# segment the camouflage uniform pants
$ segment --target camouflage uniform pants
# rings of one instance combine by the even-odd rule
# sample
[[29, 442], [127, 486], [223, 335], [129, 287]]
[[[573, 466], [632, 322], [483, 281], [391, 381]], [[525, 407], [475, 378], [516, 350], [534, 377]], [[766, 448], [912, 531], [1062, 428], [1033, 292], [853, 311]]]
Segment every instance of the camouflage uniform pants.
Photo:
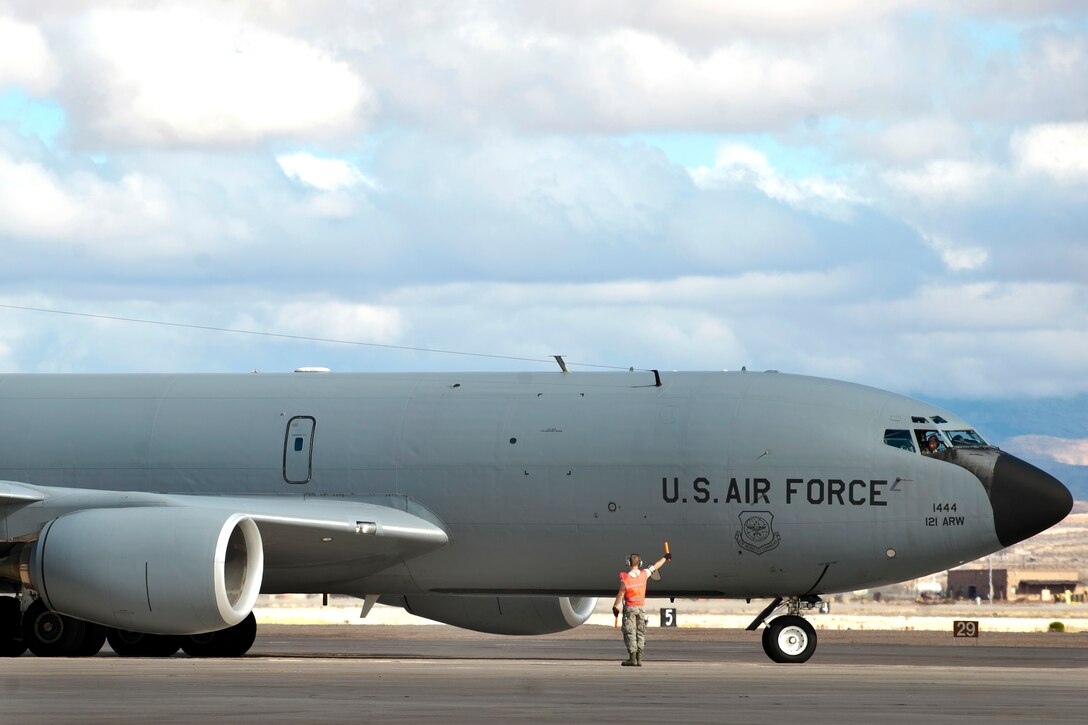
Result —
[[622, 630], [625, 644], [629, 653], [641, 653], [644, 648], [646, 623], [647, 619], [643, 606], [624, 606], [623, 614]]

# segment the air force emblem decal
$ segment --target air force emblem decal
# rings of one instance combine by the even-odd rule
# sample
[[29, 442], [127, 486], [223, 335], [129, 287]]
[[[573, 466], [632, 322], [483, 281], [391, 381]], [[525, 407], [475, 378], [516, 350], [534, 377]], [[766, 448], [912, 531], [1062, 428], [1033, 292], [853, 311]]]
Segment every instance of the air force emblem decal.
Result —
[[780, 534], [773, 531], [773, 514], [768, 511], [744, 511], [739, 514], [740, 522], [740, 527], [735, 536], [738, 545], [744, 549], [759, 555], [777, 547], [780, 542]]

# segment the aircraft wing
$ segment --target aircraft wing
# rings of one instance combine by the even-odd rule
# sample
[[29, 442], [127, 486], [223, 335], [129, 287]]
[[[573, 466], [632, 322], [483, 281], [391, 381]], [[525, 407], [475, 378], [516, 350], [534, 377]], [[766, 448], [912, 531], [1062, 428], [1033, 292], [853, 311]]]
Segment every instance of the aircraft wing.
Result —
[[264, 546], [265, 580], [262, 592], [299, 591], [300, 584], [321, 589], [320, 585], [331, 586], [333, 582], [348, 582], [370, 575], [447, 544], [449, 535], [437, 523], [400, 509], [378, 504], [349, 501], [244, 497], [225, 499], [217, 497], [171, 497], [176, 499], [200, 498], [199, 504], [246, 514], [258, 524]]
[[382, 497], [383, 504], [336, 498], [305, 497], [180, 495], [48, 487], [0, 480], [0, 506], [19, 507], [20, 530], [8, 534], [31, 536], [52, 519], [86, 510], [103, 509], [156, 508], [158, 517], [165, 513], [163, 509], [200, 509], [223, 514], [240, 514], [253, 520], [260, 531], [264, 563], [263, 592], [344, 591], [336, 588], [387, 569], [448, 543], [448, 534], [436, 519], [424, 512], [410, 513], [406, 497]]

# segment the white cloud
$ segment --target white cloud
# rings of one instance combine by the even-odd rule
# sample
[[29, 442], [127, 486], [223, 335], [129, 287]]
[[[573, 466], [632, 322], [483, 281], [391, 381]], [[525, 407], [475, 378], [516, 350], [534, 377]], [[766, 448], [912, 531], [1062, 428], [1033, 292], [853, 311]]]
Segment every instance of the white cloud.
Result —
[[1088, 179], [1088, 122], [1044, 124], [1034, 126], [1014, 135], [1010, 143], [1016, 162], [1023, 171], [1047, 174], [1061, 181], [1083, 182]]
[[[887, 57], [899, 42], [885, 27], [869, 26], [867, 34], [818, 34], [797, 42], [762, 41], [738, 35], [727, 35], [705, 48], [686, 46], [651, 29], [626, 28], [603, 32], [572, 49], [577, 65], [569, 70], [567, 88], [548, 89], [566, 100], [557, 109], [575, 117], [542, 119], [545, 124], [569, 128], [575, 124], [602, 130], [673, 128], [745, 132], [756, 128], [784, 130], [806, 117], [855, 112], [882, 100], [905, 105], [916, 95], [917, 78], [897, 78], [891, 82], [885, 73], [898, 67], [890, 56], [886, 63], [874, 59]], [[849, 74], [838, 72], [843, 66], [852, 68]], [[898, 91], [893, 99], [890, 89], [894, 85]]]
[[893, 189], [931, 204], [956, 204], [971, 203], [984, 197], [994, 181], [1000, 174], [1000, 169], [992, 163], [946, 159], [930, 161], [920, 168], [888, 171], [883, 174], [884, 181]]
[[[163, 372], [279, 370], [288, 371], [303, 365], [333, 364], [337, 370], [364, 368], [361, 359], [390, 354], [380, 349], [207, 330], [0, 309], [0, 370], [7, 372]], [[406, 323], [397, 309], [386, 305], [374, 305], [315, 295], [285, 295], [280, 299], [262, 297], [264, 289], [240, 288], [211, 289], [202, 298], [192, 294], [156, 300], [157, 290], [147, 297], [121, 297], [109, 300], [37, 293], [0, 296], [0, 303], [43, 309], [66, 310], [145, 320], [361, 342], [395, 344]]]
[[801, 301], [808, 303], [838, 299], [849, 277], [842, 269], [826, 272], [772, 273], [752, 272], [728, 276], [685, 276], [667, 279], [641, 279], [580, 283], [460, 283], [405, 287], [398, 291], [395, 299], [400, 307], [406, 305], [413, 299], [425, 299], [427, 306], [448, 306], [469, 299], [485, 308], [504, 309], [536, 304], [545, 299], [550, 307], [586, 308], [608, 306], [620, 309], [630, 305], [658, 304], [662, 307], [706, 307], [710, 309], [729, 309], [742, 305], [762, 305], [773, 300]]
[[864, 361], [858, 373], [879, 386], [930, 399], [934, 397], [1004, 397], [1068, 395], [1087, 390], [1082, 370], [1088, 368], [1088, 290], [1082, 284], [1047, 282], [1013, 283], [991, 281], [975, 283], [926, 285], [897, 297], [848, 300], [837, 306], [834, 326], [823, 328], [832, 348], [844, 344]]
[[[563, 352], [569, 361], [667, 369], [735, 369], [743, 365], [846, 376], [831, 361], [850, 364], [852, 373], [858, 371], [856, 348], [848, 345], [854, 330], [834, 324], [817, 337], [810, 332], [827, 324], [830, 310], [847, 298], [857, 278], [845, 269], [827, 272], [763, 273], [577, 283], [468, 283], [407, 286], [390, 292], [384, 299], [411, 320], [414, 339], [430, 341], [435, 347], [495, 351], [537, 358]], [[785, 307], [798, 311], [787, 321], [777, 312]], [[783, 343], [799, 334], [807, 337], [804, 344]], [[462, 323], [465, 319], [475, 320], [470, 329]], [[443, 359], [431, 363], [441, 367]]]
[[[999, 52], [977, 53], [986, 63], [974, 69], [974, 82], [963, 88], [956, 88], [952, 105], [967, 118], [1015, 124], [1083, 119], [1088, 106], [1083, 95], [1072, 90], [1084, 87], [1088, 79], [1088, 42], [1083, 30], [1083, 8], [1072, 3], [1067, 8], [1055, 8], [1051, 3], [1024, 3], [1020, 16], [1011, 22], [999, 11], [985, 10], [971, 14], [969, 21], [981, 30], [982, 38], [995, 30], [998, 36], [1008, 34], [1011, 25], [1015, 33], [1014, 47], [1008, 47]], [[962, 71], [950, 69], [952, 78], [962, 75]]]
[[[415, 209], [419, 215], [447, 214], [451, 218], [471, 211], [472, 223], [480, 223], [479, 214], [487, 214], [497, 223], [492, 233], [505, 232], [512, 216], [528, 222], [511, 235], [540, 236], [540, 229], [550, 229], [554, 246], [570, 243], [559, 235], [575, 233], [603, 235], [603, 239], [650, 232], [666, 218], [672, 205], [693, 187], [683, 173], [666, 163], [660, 154], [633, 150], [617, 142], [553, 137], [529, 139], [496, 133], [470, 143], [435, 143], [433, 138], [409, 138], [396, 151], [402, 163], [393, 163], [388, 159], [378, 173], [384, 188], [393, 189], [413, 199], [428, 199], [428, 204]], [[527, 242], [511, 236], [503, 240], [503, 245], [523, 245]], [[501, 253], [492, 238], [491, 249], [482, 252]], [[449, 237], [450, 230], [443, 227], [443, 235]]]
[[[37, 11], [57, 53], [65, 58], [66, 94], [81, 116], [114, 143], [243, 143], [270, 136], [334, 135], [352, 130], [380, 109], [383, 121], [474, 129], [489, 126], [527, 130], [619, 131], [673, 129], [725, 131], [788, 130], [808, 116], [877, 120], [885, 151], [907, 161], [952, 154], [964, 120], [946, 118], [950, 107], [999, 105], [1045, 85], [1075, 109], [1076, 95], [1066, 89], [1083, 86], [1083, 44], [1075, 33], [1052, 32], [1031, 47], [1030, 58], [1014, 60], [992, 72], [972, 58], [968, 41], [956, 34], [957, 21], [965, 18], [986, 25], [989, 13], [972, 9], [935, 13], [937, 19], [915, 18], [910, 0], [876, 3], [845, 0], [816, 3], [723, 3], [710, 0], [649, 4], [611, 0], [582, 6], [508, 3], [364, 5], [350, 9], [327, 3], [289, 4], [158, 3], [153, 7], [124, 2]], [[1047, 117], [1050, 95], [1030, 111], [1031, 117]], [[973, 74], [993, 78], [994, 89], [972, 85]], [[999, 107], [983, 115], [1010, 113]]]
[[875, 131], [856, 132], [851, 134], [854, 143], [867, 158], [904, 165], [921, 165], [929, 161], [957, 158], [972, 150], [972, 138], [969, 129], [949, 115], [919, 115], [889, 122], [886, 126]]
[[945, 331], [918, 332], [910, 333], [900, 331], [888, 343], [902, 353], [898, 369], [901, 374], [912, 369], [916, 372], [910, 382], [912, 389], [930, 394], [960, 397], [1047, 397], [1062, 396], [1085, 391], [1083, 371], [1088, 365], [1088, 334], [1082, 324], [1073, 329], [1068, 326], [1022, 330], [975, 330], [967, 326]]
[[948, 269], [954, 272], [960, 272], [978, 269], [986, 263], [989, 257], [989, 253], [985, 248], [956, 242], [943, 235], [920, 233], [938, 253], [942, 261]]
[[[471, 284], [416, 286], [396, 290], [386, 298], [411, 320], [414, 337], [430, 347], [478, 352], [484, 351], [537, 359], [563, 353], [569, 362], [641, 367], [718, 369], [733, 365], [745, 356], [731, 319], [719, 309], [709, 308], [680, 282], [659, 284], [634, 282], [616, 284]], [[431, 358], [426, 364], [441, 369], [447, 358]], [[684, 288], [685, 294], [677, 298], [668, 297], [668, 292]], [[470, 326], [463, 325], [466, 318], [476, 321]]]
[[742, 185], [753, 186], [771, 198], [784, 202], [794, 207], [811, 211], [836, 219], [849, 219], [854, 206], [867, 203], [865, 199], [844, 184], [816, 175], [793, 179], [777, 171], [762, 152], [741, 144], [727, 144], [718, 149], [714, 168], [700, 167], [688, 170], [696, 184], [702, 188], [711, 189]]
[[[1021, 331], [1045, 328], [1074, 330], [1088, 322], [1088, 291], [1076, 284], [1048, 282], [1004, 283], [989, 281], [958, 284], [933, 284], [922, 286], [903, 299], [886, 301], [881, 306], [881, 321], [893, 324], [899, 331], [914, 328], [926, 330]], [[856, 314], [863, 316], [868, 313], [864, 307], [859, 307]]]
[[302, 214], [315, 218], [333, 220], [348, 220], [355, 216], [359, 210], [358, 200], [345, 193], [335, 192], [316, 194], [297, 207]]
[[1042, 435], [1024, 435], [1010, 438], [1005, 446], [1032, 455], [1047, 457], [1060, 463], [1079, 466], [1088, 466], [1088, 439], [1071, 439]]
[[[854, 380], [924, 397], [1050, 395], [1084, 390], [1083, 371], [1088, 364], [1083, 291], [1075, 285], [1026, 287], [1007, 291], [997, 284], [940, 287], [896, 301], [856, 292], [871, 280], [867, 268], [844, 268], [826, 272], [770, 273], [626, 280], [613, 282], [394, 284], [382, 293], [286, 294], [277, 301], [261, 286], [236, 290], [214, 284], [175, 303], [171, 290], [154, 290], [166, 299], [96, 301], [95, 291], [86, 299], [34, 299], [32, 305], [335, 339], [536, 358], [565, 353], [569, 361], [667, 369], [770, 368]], [[130, 370], [287, 369], [304, 364], [327, 365], [338, 370], [385, 369], [524, 369], [528, 363], [395, 352], [378, 349], [80, 321], [45, 316], [14, 337], [6, 320], [13, 312], [1, 310], [0, 340], [18, 353], [8, 356], [28, 370]], [[26, 304], [10, 294], [5, 301]]]
[[814, 4], [805, 0], [782, 0], [772, 3], [725, 2], [718, 0], [688, 0], [681, 2], [637, 4], [624, 0], [599, 0], [593, 3], [561, 4], [536, 3], [512, 4], [509, 13], [523, 24], [568, 33], [593, 33], [605, 28], [620, 26], [660, 33], [678, 42], [696, 47], [737, 36], [762, 39], [806, 37], [840, 28], [843, 23], [867, 23], [896, 13], [912, 0], [888, 0], [879, 4], [860, 0], [831, 0]]
[[[667, 129], [748, 131], [754, 128], [787, 129], [809, 115], [828, 116], [864, 112], [885, 102], [899, 109], [928, 102], [926, 79], [904, 73], [902, 58], [909, 50], [884, 2], [876, 9], [850, 1], [807, 6], [790, 4], [791, 10], [700, 2], [656, 4], [596, 3], [556, 8], [508, 4], [427, 4], [399, 12], [371, 8], [344, 19], [319, 13], [301, 23], [321, 38], [336, 37], [378, 90], [384, 118], [460, 130], [494, 127], [553, 132], [607, 132]], [[348, 26], [328, 28], [339, 21]]]
[[[690, 107], [703, 99], [714, 98], [724, 105], [727, 116], [731, 106], [743, 109], [780, 103], [786, 99], [781, 91], [788, 87], [793, 88], [797, 102], [789, 104], [798, 107], [807, 101], [819, 70], [800, 58], [787, 55], [772, 57], [763, 50], [744, 43], [729, 43], [717, 48], [708, 56], [698, 57], [679, 46], [647, 32], [619, 30], [598, 39], [593, 50], [597, 63], [591, 71], [596, 89], [603, 94], [606, 102], [623, 113], [654, 113], [679, 104]], [[664, 107], [654, 103], [640, 110], [637, 106], [651, 98], [670, 105]], [[615, 93], [617, 84], [624, 93]]]
[[348, 190], [362, 185], [374, 189], [377, 185], [365, 176], [358, 168], [346, 160], [320, 158], [304, 152], [281, 155], [276, 157], [277, 162], [288, 177], [306, 185], [322, 191], [333, 191]]
[[53, 90], [59, 80], [60, 69], [49, 48], [43, 35], [37, 27], [17, 21], [7, 17], [0, 16], [0, 89], [7, 85], [23, 87], [35, 95], [42, 96]]
[[[105, 1], [89, 5], [23, 2], [18, 11], [23, 37], [36, 37], [57, 60], [56, 77], [29, 51], [11, 83], [57, 90], [44, 105], [65, 113], [65, 132], [50, 149], [23, 134], [33, 117], [0, 126], [0, 238], [8, 287], [84, 290], [78, 306], [200, 322], [249, 319], [262, 329], [502, 353], [562, 353], [598, 361], [677, 367], [771, 367], [853, 378], [902, 390], [1007, 394], [1085, 390], [1088, 360], [1085, 229], [1083, 134], [1083, 28], [1026, 8], [1017, 15], [1015, 48], [980, 48], [968, 35], [990, 40], [990, 5], [926, 13], [859, 0], [765, 4], [715, 2], [536, 4], [139, 3]], [[71, 346], [70, 369], [169, 368], [277, 367], [249, 356], [287, 359], [288, 344], [210, 343], [147, 344], [150, 332], [117, 330], [108, 342], [89, 335]], [[9, 349], [8, 361], [61, 360], [68, 346], [43, 333]], [[321, 345], [339, 370], [371, 364]], [[618, 130], [663, 143], [674, 156], [611, 135]], [[429, 357], [419, 364], [442, 369], [459, 360]], [[57, 253], [81, 245], [84, 257]]]
[[117, 144], [191, 144], [252, 143], [264, 137], [305, 135], [311, 138], [344, 132], [359, 126], [371, 96], [349, 66], [318, 47], [228, 16], [224, 8], [216, 5], [200, 10], [177, 6], [157, 7], [151, 10], [109, 9], [91, 11], [86, 21], [83, 51], [90, 63], [82, 70], [84, 82], [95, 84], [97, 98], [86, 122]]
[[[405, 322], [401, 313], [395, 306], [363, 304], [329, 299], [313, 298], [292, 301], [272, 307], [265, 303], [262, 317], [268, 321], [258, 329], [273, 330], [280, 333], [339, 340], [381, 343], [393, 343], [401, 337], [405, 330]], [[253, 323], [242, 321], [239, 326], [254, 330]]]
[[164, 227], [172, 219], [168, 192], [157, 181], [139, 173], [128, 173], [115, 182], [105, 181], [87, 172], [80, 171], [61, 176], [35, 161], [18, 161], [0, 152], [0, 234], [55, 241], [132, 239]]

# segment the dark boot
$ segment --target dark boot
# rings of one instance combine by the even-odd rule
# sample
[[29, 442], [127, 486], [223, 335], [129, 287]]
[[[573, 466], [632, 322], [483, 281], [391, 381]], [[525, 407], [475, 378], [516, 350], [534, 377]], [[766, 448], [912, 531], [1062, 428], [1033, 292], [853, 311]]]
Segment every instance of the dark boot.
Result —
[[639, 664], [636, 658], [636, 652], [631, 652], [628, 659], [620, 663], [623, 666], [638, 666]]
[[635, 654], [635, 666], [641, 667], [643, 663], [643, 650], [638, 650]]

